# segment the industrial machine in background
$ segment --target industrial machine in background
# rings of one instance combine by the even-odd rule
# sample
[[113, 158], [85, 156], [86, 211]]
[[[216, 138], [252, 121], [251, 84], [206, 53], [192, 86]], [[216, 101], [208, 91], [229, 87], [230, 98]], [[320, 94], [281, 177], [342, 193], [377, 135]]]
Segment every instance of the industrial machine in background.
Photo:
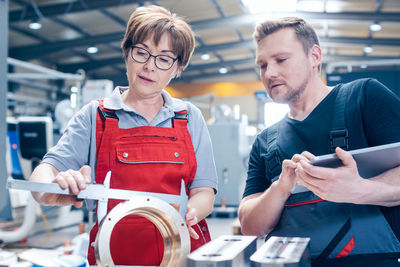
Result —
[[112, 93], [113, 87], [113, 82], [109, 80], [87, 80], [81, 89], [77, 87], [71, 87], [71, 94], [70, 99], [66, 99], [61, 101], [56, 105], [54, 113], [55, 121], [55, 129], [56, 127], [61, 135], [64, 132], [70, 120], [77, 111], [92, 100], [102, 99], [108, 96]]
[[[8, 175], [9, 178], [20, 179], [28, 178], [33, 170], [40, 162], [42, 158], [53, 145], [53, 123], [51, 118], [46, 116], [42, 117], [38, 116], [30, 116], [28, 117], [20, 117], [16, 119], [8, 119], [9, 136], [16, 137], [8, 139], [10, 148], [6, 152], [10, 161]], [[8, 203], [8, 207], [12, 212], [12, 217], [8, 219], [13, 221], [19, 230], [15, 231], [0, 231], [0, 240], [6, 243], [12, 243], [23, 239], [29, 235], [37, 233], [65, 227], [71, 225], [77, 224], [83, 221], [83, 214], [82, 210], [73, 210], [70, 206], [56, 207], [43, 206], [40, 209], [38, 204], [34, 201], [30, 193], [13, 190], [9, 191], [11, 201]], [[21, 171], [18, 176], [14, 177], [13, 172]]]
[[235, 116], [229, 106], [225, 105], [220, 105], [215, 108], [214, 116], [215, 122], [207, 126], [210, 134], [218, 178], [218, 192], [214, 201], [215, 206], [213, 214], [220, 215], [236, 216], [236, 212], [244, 190], [247, 172], [248, 158], [250, 147], [250, 138], [246, 134], [247, 120], [245, 116]]

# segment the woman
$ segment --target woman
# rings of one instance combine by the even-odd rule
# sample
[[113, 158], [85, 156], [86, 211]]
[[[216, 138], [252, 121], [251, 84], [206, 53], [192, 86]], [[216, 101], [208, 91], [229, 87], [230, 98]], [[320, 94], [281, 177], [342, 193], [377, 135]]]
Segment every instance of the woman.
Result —
[[[93, 101], [81, 109], [74, 117], [57, 145], [49, 151], [30, 177], [30, 181], [51, 182], [57, 183], [63, 188], [69, 188], [76, 194], [90, 182], [103, 183], [107, 171], [112, 170], [110, 187], [115, 188], [158, 193], [179, 194], [182, 178], [185, 182], [189, 197], [187, 213], [185, 217], [191, 239], [191, 251], [210, 240], [207, 225], [203, 219], [212, 211], [217, 180], [210, 139], [207, 128], [199, 110], [190, 103], [172, 98], [164, 89], [173, 77], [177, 77], [188, 64], [194, 49], [194, 35], [187, 23], [163, 8], [155, 6], [151, 6], [132, 13], [121, 46], [126, 65], [129, 88], [117, 87], [111, 96], [99, 101]], [[163, 255], [163, 242], [160, 234], [152, 224], [143, 218], [131, 216], [118, 223], [113, 232], [110, 247], [114, 263], [120, 265], [159, 265]], [[83, 204], [71, 196], [40, 193], [34, 193], [35, 199], [42, 204], [53, 205], [74, 205], [79, 208]], [[90, 244], [95, 238], [98, 228], [98, 221], [90, 233]], [[95, 264], [93, 247], [89, 247], [89, 264]], [[108, 211], [121, 201], [108, 200]]]

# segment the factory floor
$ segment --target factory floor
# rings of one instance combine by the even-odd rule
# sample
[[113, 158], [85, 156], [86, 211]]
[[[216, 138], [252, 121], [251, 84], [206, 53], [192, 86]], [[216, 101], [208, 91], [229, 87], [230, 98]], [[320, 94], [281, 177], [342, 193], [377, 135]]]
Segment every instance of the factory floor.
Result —
[[[57, 231], [53, 231], [47, 236], [43, 234], [32, 237], [29, 241], [29, 243], [36, 244], [40, 245], [42, 247], [46, 247], [50, 248], [55, 247], [64, 243], [68, 243], [74, 236], [78, 235], [80, 231], [79, 226], [73, 226]], [[222, 235], [230, 235], [234, 234], [235, 227], [237, 218], [210, 217], [206, 219], [209, 227], [211, 238], [214, 239]], [[86, 228], [86, 233], [90, 230]]]
[[[28, 259], [36, 254], [47, 255], [51, 258], [54, 253], [58, 254], [63, 253], [68, 253], [68, 249], [71, 248], [71, 253], [73, 249], [72, 242], [74, 238], [78, 237], [80, 233], [89, 231], [88, 226], [83, 224], [67, 227], [46, 233], [44, 232], [29, 237], [21, 242], [10, 245], [6, 245], [2, 249], [0, 245], [0, 267], [5, 266], [23, 266], [21, 265], [13, 265], [5, 264], [2, 261], [1, 252], [12, 251], [16, 253], [15, 256], [19, 256], [22, 255]], [[225, 217], [213, 217], [206, 218], [209, 226], [211, 238], [215, 239], [222, 235], [231, 235], [238, 232], [237, 218], [235, 216]]]

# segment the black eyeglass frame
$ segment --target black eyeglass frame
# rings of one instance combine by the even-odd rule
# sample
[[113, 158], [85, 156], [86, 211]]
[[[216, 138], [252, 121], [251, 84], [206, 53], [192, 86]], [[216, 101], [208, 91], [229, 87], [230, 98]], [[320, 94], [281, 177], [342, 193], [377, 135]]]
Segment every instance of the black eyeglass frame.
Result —
[[[167, 70], [171, 69], [174, 64], [179, 58], [180, 57], [174, 58], [173, 57], [166, 55], [153, 55], [146, 49], [142, 47], [134, 45], [131, 45], [131, 51], [130, 53], [131, 57], [135, 62], [140, 63], [147, 63], [150, 58], [153, 57], [154, 57], [154, 62], [156, 67], [161, 70]], [[133, 49], [135, 48], [141, 49], [147, 52], [149, 56], [148, 57], [145, 61], [139, 61], [133, 57]], [[170, 67], [165, 69], [166, 68], [160, 68], [157, 64], [157, 57], [162, 57], [167, 57], [173, 60], [173, 61]]]

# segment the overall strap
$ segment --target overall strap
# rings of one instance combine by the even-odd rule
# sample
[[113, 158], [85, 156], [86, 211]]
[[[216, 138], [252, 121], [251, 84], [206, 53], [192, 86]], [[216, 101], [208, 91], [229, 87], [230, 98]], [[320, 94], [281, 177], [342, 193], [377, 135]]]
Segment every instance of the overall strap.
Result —
[[103, 105], [103, 99], [99, 100], [97, 101], [99, 101], [99, 105], [97, 109], [98, 113], [96, 117], [96, 147], [97, 151], [99, 151], [99, 147], [101, 143], [102, 138], [105, 127], [106, 121], [107, 120], [111, 119], [112, 120], [116, 120], [117, 125], [118, 123], [118, 118], [114, 111], [113, 110], [105, 109]]
[[174, 112], [175, 114], [173, 118], [172, 119], [172, 126], [173, 128], [178, 127], [182, 127], [187, 128], [188, 118], [188, 114], [187, 110], [183, 110], [183, 111]]
[[276, 177], [280, 175], [282, 168], [281, 169], [282, 160], [280, 155], [279, 152], [277, 141], [279, 130], [279, 126], [280, 122], [279, 122], [268, 128], [267, 133], [267, 154], [266, 158], [267, 162], [267, 177], [272, 180], [275, 180]]
[[104, 108], [104, 100], [102, 99], [99, 100], [99, 104], [98, 109], [99, 114], [101, 117], [103, 121], [107, 118], [117, 119], [118, 121], [118, 117], [116, 115], [114, 110], [111, 110]]
[[337, 146], [345, 150], [349, 150], [348, 137], [348, 131], [346, 127], [345, 120], [346, 101], [348, 94], [348, 87], [345, 85], [343, 85], [338, 88], [339, 89], [336, 97], [333, 115], [332, 116], [331, 126], [331, 130], [329, 134], [330, 142], [330, 149], [331, 153], [334, 153]]

